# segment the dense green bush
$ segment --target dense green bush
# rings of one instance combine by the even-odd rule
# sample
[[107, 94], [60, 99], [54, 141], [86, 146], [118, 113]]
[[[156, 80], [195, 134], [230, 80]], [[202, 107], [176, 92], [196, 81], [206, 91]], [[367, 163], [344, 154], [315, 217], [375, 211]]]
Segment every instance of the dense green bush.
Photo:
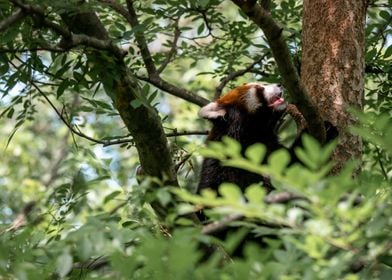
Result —
[[[21, 230], [2, 232], [0, 246], [0, 267], [2, 274], [19, 279], [43, 279], [68, 276], [72, 278], [163, 279], [390, 279], [392, 262], [391, 245], [392, 216], [390, 178], [386, 178], [373, 169], [363, 168], [354, 179], [352, 175], [361, 163], [349, 161], [338, 175], [328, 175], [333, 163], [327, 159], [335, 143], [322, 147], [310, 137], [304, 136], [304, 149], [297, 150], [297, 154], [304, 164], [288, 166], [289, 157], [285, 150], [276, 151], [265, 165], [259, 165], [264, 149], [260, 144], [249, 147], [243, 158], [238, 143], [228, 138], [221, 143], [213, 143], [202, 151], [203, 155], [220, 159], [224, 165], [241, 168], [270, 176], [277, 191], [267, 195], [260, 185], [249, 186], [243, 194], [234, 184], [222, 184], [219, 190], [219, 196], [211, 190], [198, 195], [176, 188], [161, 189], [154, 194], [149, 191], [128, 194], [126, 199], [133, 200], [133, 209], [128, 209], [129, 216], [122, 216], [115, 212], [102, 211], [79, 224], [69, 224], [65, 218], [68, 211], [73, 210], [84, 196], [76, 196], [68, 201], [70, 209], [60, 210], [67, 204], [59, 205], [54, 220], [44, 226], [32, 225]], [[376, 145], [385, 156], [391, 156], [392, 151], [389, 139], [392, 132], [391, 120], [386, 115], [372, 116], [360, 113], [360, 119], [366, 120], [353, 130], [366, 137], [369, 145]], [[209, 207], [208, 215], [211, 219], [219, 221], [228, 215], [241, 214], [242, 218], [221, 224], [234, 230], [223, 242], [202, 233], [203, 227], [194, 225], [183, 215], [201, 206]], [[155, 194], [165, 203], [174, 202], [175, 206], [166, 221], [159, 221], [144, 203]], [[242, 244], [245, 256], [241, 259], [228, 259], [225, 254], [231, 252], [249, 232], [259, 236], [263, 246], [254, 242]], [[201, 261], [203, 254], [200, 244], [214, 244], [214, 250], [207, 260]], [[294, 195], [283, 204], [273, 199], [285, 192], [289, 192]], [[120, 193], [112, 193], [105, 198], [105, 203], [110, 203]]]
[[[268, 279], [392, 279], [392, 206], [391, 183], [392, 177], [391, 68], [391, 0], [370, 0], [367, 14], [365, 95], [363, 112], [352, 111], [359, 124], [350, 130], [362, 137], [364, 145], [362, 162], [347, 162], [340, 174], [330, 175], [332, 164], [328, 159], [334, 144], [321, 147], [309, 137], [304, 138], [305, 147], [297, 152], [304, 165], [288, 166], [288, 154], [282, 150], [272, 155], [267, 164], [260, 166], [264, 148], [259, 145], [251, 146], [243, 157], [237, 142], [227, 138], [222, 144], [214, 143], [202, 151], [204, 138], [192, 135], [169, 138], [172, 155], [179, 167], [178, 175], [180, 188], [167, 186], [155, 189], [150, 186], [163, 184], [153, 177], [137, 183], [139, 159], [133, 141], [103, 85], [113, 82], [100, 79], [98, 73], [105, 72], [117, 77], [111, 63], [93, 67], [88, 55], [97, 50], [83, 45], [61, 50], [65, 37], [42, 23], [43, 16], [19, 14], [24, 17], [7, 27], [8, 19], [19, 12], [14, 3], [24, 2], [46, 8], [45, 18], [56, 26], [65, 27], [60, 14], [95, 10], [114, 45], [128, 50], [124, 59], [130, 73], [139, 80], [142, 98], [132, 104], [136, 107], [146, 102], [158, 113], [167, 134], [208, 128], [207, 123], [197, 119], [198, 107], [148, 83], [144, 61], [135, 43], [135, 34], [141, 34], [156, 49], [150, 54], [165, 81], [211, 100], [218, 89], [227, 89], [244, 82], [259, 80], [273, 83], [282, 81], [269, 47], [261, 31], [246, 18], [231, 1], [147, 0], [135, 1], [140, 24], [136, 29], [108, 2], [120, 3], [125, 10], [126, 1], [83, 1], [17, 0], [0, 2], [0, 279]], [[277, 191], [267, 195], [260, 185], [252, 185], [243, 193], [233, 184], [222, 184], [218, 195], [210, 190], [196, 196], [193, 191], [198, 180], [201, 156], [216, 157], [225, 164], [270, 176]], [[272, 16], [282, 23], [290, 52], [297, 67], [301, 64], [301, 23], [302, 1], [297, 0], [270, 1]], [[204, 207], [213, 225], [193, 224], [191, 213]], [[157, 200], [168, 210], [166, 219], [157, 216], [149, 203]], [[220, 228], [230, 228], [231, 234], [220, 242], [211, 234]], [[243, 251], [243, 258], [226, 256], [238, 248]], [[98, 57], [108, 59], [107, 52], [100, 50]], [[227, 79], [236, 71], [242, 71], [238, 77]], [[281, 134], [286, 137], [292, 132], [288, 129]], [[251, 233], [258, 237], [246, 242]], [[176, 32], [182, 34], [175, 41]]]

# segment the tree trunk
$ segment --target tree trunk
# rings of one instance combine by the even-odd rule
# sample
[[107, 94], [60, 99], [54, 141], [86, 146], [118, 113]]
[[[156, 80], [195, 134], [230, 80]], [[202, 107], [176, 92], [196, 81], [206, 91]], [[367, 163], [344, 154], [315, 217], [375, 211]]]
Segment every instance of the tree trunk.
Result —
[[364, 84], [364, 45], [365, 17], [367, 4], [367, 0], [305, 0], [303, 14], [303, 48], [301, 74], [302, 83], [314, 102], [317, 104], [324, 119], [329, 121], [339, 129], [339, 143], [333, 157], [337, 164], [335, 171], [339, 170], [346, 161], [360, 156], [362, 147], [360, 139], [348, 132], [348, 128], [356, 120], [346, 112], [348, 107], [362, 107]]
[[[177, 181], [175, 169], [171, 156], [167, 141], [159, 115], [152, 107], [143, 104], [137, 108], [132, 106], [132, 101], [137, 100], [143, 94], [136, 80], [128, 71], [124, 61], [109, 53], [105, 55], [96, 51], [88, 51], [86, 55], [91, 64], [95, 68], [103, 83], [106, 92], [113, 102], [127, 128], [131, 134], [140, 159], [141, 166], [145, 175], [156, 177], [162, 180], [164, 184], [171, 185], [178, 185]], [[63, 14], [62, 18], [74, 33], [83, 34], [101, 39], [110, 38], [96, 14], [92, 12], [86, 12], [69, 15]], [[152, 202], [152, 206], [160, 218], [165, 218], [168, 210], [157, 202]]]

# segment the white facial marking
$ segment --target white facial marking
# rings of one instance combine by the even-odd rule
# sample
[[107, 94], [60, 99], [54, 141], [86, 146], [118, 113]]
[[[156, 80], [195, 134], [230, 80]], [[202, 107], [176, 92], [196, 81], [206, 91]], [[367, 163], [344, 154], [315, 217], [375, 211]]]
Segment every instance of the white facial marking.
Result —
[[267, 101], [268, 101], [272, 98], [278, 95], [281, 95], [282, 93], [282, 88], [280, 87], [276, 84], [270, 84], [272, 85], [268, 85], [264, 86], [264, 95]]
[[205, 118], [208, 119], [215, 119], [219, 117], [224, 117], [224, 116], [226, 113], [226, 111], [215, 102], [212, 102], [206, 105], [207, 106], [202, 107], [198, 113], [199, 117]]
[[251, 87], [245, 96], [245, 101], [244, 99], [247, 108], [249, 111], [250, 112], [254, 112], [263, 104], [261, 104], [259, 99], [256, 94], [257, 90], [255, 87]]
[[275, 111], [281, 111], [286, 110], [287, 104], [282, 97], [283, 93], [282, 85], [276, 84], [264, 85], [260, 83], [248, 83], [247, 85], [252, 87], [247, 94], [245, 102], [250, 112], [253, 112], [262, 105], [256, 94], [256, 86], [263, 87], [263, 94], [265, 99], [271, 108]]

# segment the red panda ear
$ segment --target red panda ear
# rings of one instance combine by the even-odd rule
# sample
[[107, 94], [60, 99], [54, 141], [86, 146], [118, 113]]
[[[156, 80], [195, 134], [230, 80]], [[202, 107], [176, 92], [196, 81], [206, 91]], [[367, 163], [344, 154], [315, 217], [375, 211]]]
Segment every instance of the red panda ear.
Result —
[[198, 114], [200, 117], [208, 119], [215, 119], [219, 117], [224, 117], [226, 113], [226, 110], [220, 105], [216, 102], [212, 102], [201, 108]]

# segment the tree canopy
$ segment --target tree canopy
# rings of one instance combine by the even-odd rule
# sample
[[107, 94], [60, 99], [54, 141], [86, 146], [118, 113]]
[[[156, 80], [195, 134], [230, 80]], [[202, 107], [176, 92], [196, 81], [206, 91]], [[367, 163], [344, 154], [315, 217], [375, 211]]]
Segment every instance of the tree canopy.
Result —
[[[322, 119], [299, 82], [301, 75], [303, 0], [262, 1], [112, 0], [66, 1], [10, 0], [0, 2], [0, 158], [0, 275], [7, 279], [85, 278], [154, 279], [390, 279], [392, 272], [391, 216], [392, 136], [391, 62], [392, 58], [391, 0], [368, 0], [365, 35], [365, 94], [362, 108], [348, 110], [358, 123], [349, 127], [349, 132], [360, 137], [364, 144], [361, 160], [346, 161], [339, 173], [332, 174], [331, 153], [337, 142], [321, 145], [325, 132], [319, 129]], [[259, 164], [266, 150], [260, 145], [251, 146], [243, 155], [238, 143], [228, 138], [205, 148], [204, 141], [210, 125], [197, 117], [198, 109], [236, 85], [251, 81], [279, 83], [284, 80], [288, 93], [287, 100], [296, 104], [308, 122], [310, 135], [304, 137], [304, 147], [296, 152], [303, 164], [290, 166], [287, 151], [274, 152], [266, 164]], [[277, 191], [267, 195], [260, 185], [250, 185], [243, 194], [234, 184], [222, 184], [218, 195], [211, 191], [195, 194], [202, 156], [218, 158], [224, 164], [271, 176]], [[230, 254], [250, 231], [262, 237], [264, 246], [250, 242], [244, 246], [244, 258], [228, 259]], [[279, 135], [288, 146], [296, 133], [295, 123], [288, 115]], [[201, 225], [190, 215], [202, 207], [208, 208], [212, 224]], [[223, 242], [216, 240], [211, 234], [231, 226], [234, 232]], [[213, 246], [211, 257], [204, 257], [202, 247]]]

